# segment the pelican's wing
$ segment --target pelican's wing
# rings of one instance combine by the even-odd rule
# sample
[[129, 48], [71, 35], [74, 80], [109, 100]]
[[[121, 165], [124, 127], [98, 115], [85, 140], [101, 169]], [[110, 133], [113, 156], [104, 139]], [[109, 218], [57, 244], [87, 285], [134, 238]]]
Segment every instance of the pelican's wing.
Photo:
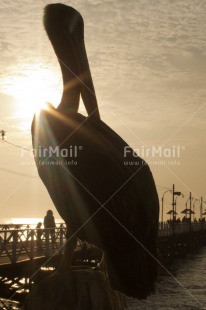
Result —
[[103, 248], [107, 256], [109, 275], [112, 287], [128, 295], [144, 299], [154, 289], [154, 282], [157, 276], [157, 264], [156, 260], [157, 254], [158, 212], [158, 198], [153, 178], [149, 168], [141, 158], [128, 156], [137, 165], [131, 166], [125, 164], [124, 149], [129, 147], [115, 132], [102, 122], [94, 122], [76, 113], [61, 114], [56, 111], [45, 111], [41, 116], [41, 120], [36, 133], [38, 143], [36, 148], [43, 144], [46, 149], [50, 146], [59, 152], [60, 156], [54, 154], [55, 159], [51, 156], [39, 169], [39, 173], [58, 211], [65, 221], [70, 225], [72, 232], [77, 232], [78, 237]]

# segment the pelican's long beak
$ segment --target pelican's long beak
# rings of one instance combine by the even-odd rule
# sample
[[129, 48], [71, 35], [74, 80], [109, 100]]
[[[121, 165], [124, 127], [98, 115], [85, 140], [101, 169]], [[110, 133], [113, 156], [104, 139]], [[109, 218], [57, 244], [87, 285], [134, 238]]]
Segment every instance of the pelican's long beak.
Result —
[[45, 9], [44, 23], [46, 31], [59, 61], [62, 73], [63, 81], [63, 93], [61, 102], [57, 109], [60, 111], [65, 111], [70, 110], [78, 112], [80, 92], [82, 97], [85, 107], [89, 116], [98, 119], [100, 119], [99, 111], [93, 83], [88, 61], [84, 41], [84, 24], [81, 15], [74, 8], [61, 4], [49, 4]]

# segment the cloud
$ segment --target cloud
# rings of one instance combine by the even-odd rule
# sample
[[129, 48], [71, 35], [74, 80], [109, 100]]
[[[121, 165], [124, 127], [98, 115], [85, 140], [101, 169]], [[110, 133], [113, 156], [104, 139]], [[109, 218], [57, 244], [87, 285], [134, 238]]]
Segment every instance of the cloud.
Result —
[[[177, 131], [170, 143], [184, 143], [196, 150], [193, 159], [196, 163], [196, 170], [202, 171], [206, 164], [201, 154], [205, 149], [205, 142], [203, 132], [205, 132], [205, 108], [195, 113], [205, 101], [206, 59], [205, 23], [206, 3], [201, 0], [136, 0], [122, 1], [79, 0], [70, 1], [70, 5], [80, 11], [85, 21], [85, 40], [102, 118], [123, 137], [127, 142], [135, 147], [139, 143], [163, 143]], [[58, 78], [54, 87], [61, 90], [61, 76], [58, 62], [43, 28], [42, 21], [43, 7], [52, 1], [21, 1], [8, 1], [1, 11], [0, 16], [2, 23], [0, 34], [1, 67], [0, 90], [1, 117], [0, 125], [12, 132], [12, 137], [19, 141], [23, 138], [22, 130], [25, 126], [22, 119], [14, 118], [14, 105], [13, 98], [9, 97], [6, 91], [8, 84], [14, 83], [14, 77], [25, 75], [28, 68], [35, 71], [39, 69], [56, 71]], [[204, 190], [204, 176], [197, 182], [193, 171], [190, 182], [199, 191]], [[165, 179], [171, 180], [172, 176], [155, 168], [157, 178], [163, 183]], [[189, 178], [187, 165], [182, 164], [181, 177], [187, 172], [187, 180]], [[24, 139], [30, 141], [30, 133], [27, 128]], [[187, 163], [191, 157], [187, 152]], [[187, 126], [180, 127], [188, 120]]]

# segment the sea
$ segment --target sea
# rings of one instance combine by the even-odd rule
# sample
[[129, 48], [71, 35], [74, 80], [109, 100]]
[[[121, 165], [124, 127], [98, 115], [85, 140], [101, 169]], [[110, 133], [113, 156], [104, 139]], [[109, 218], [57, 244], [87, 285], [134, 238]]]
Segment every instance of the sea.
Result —
[[151, 296], [146, 300], [142, 301], [137, 301], [133, 299], [128, 299], [128, 310], [168, 310], [172, 309], [189, 310], [206, 309], [206, 246], [199, 249], [197, 253], [188, 255], [184, 258], [175, 260], [172, 265], [160, 272], [156, 287], [156, 293]]
[[[189, 310], [195, 310], [206, 309], [206, 247], [201, 247], [196, 253], [188, 254], [185, 258], [177, 259], [168, 267], [160, 267], [160, 272], [156, 287], [156, 293], [152, 295], [146, 300], [140, 301], [130, 298], [127, 299], [127, 310], [168, 310], [172, 309]], [[43, 219], [33, 218], [28, 218], [20, 219], [14, 218], [16, 219], [0, 219], [0, 224], [32, 224], [34, 225]], [[63, 221], [57, 218], [56, 222], [61, 222]]]

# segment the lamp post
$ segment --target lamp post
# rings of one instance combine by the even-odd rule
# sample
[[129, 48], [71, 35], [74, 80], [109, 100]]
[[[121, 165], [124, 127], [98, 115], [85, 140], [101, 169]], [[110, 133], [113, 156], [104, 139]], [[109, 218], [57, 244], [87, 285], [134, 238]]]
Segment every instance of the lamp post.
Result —
[[172, 225], [173, 229], [173, 236], [174, 238], [175, 227], [174, 222], [175, 208], [175, 196], [180, 196], [182, 193], [178, 191], [175, 191], [175, 186], [173, 183], [172, 194], [172, 201], [173, 215], [173, 221]]
[[199, 199], [195, 199], [193, 205], [193, 213], [194, 211], [193, 216], [193, 222], [194, 222], [195, 208], [195, 204], [198, 200], [199, 202]]
[[[177, 205], [177, 198], [181, 196], [182, 196], [183, 199], [184, 197], [184, 195], [182, 194], [178, 195], [177, 195], [174, 203], [175, 205], [175, 209], [174, 207], [175, 214], [177, 211], [176, 207]], [[179, 192], [178, 191], [178, 193], [179, 193]]]
[[192, 223], [191, 218], [191, 213], [192, 209], [191, 211], [192, 205], [192, 201], [193, 199], [191, 191], [190, 194], [189, 198], [190, 204], [190, 215], [189, 213], [190, 217], [190, 233], [192, 230], [192, 224], [191, 221]]
[[[192, 195], [191, 197], [191, 193], [190, 191], [190, 195], [185, 204], [186, 208], [187, 209], [188, 209], [187, 206], [188, 201], [190, 201], [190, 215], [191, 213], [191, 203], [193, 199]], [[187, 214], [186, 212], [186, 216], [187, 218]]]
[[200, 206], [200, 220], [202, 223], [202, 219], [203, 207], [203, 198], [201, 195], [200, 203], [201, 201]]
[[201, 197], [200, 211], [200, 218], [202, 223], [203, 216], [204, 214], [205, 216], [206, 209], [203, 215], [203, 204], [204, 202], [206, 205], [206, 201], [203, 201], [203, 197]]
[[191, 197], [189, 197], [186, 202], [185, 205], [187, 209], [187, 204], [190, 198]]
[[161, 221], [161, 226], [163, 229], [163, 213], [164, 199], [164, 195], [168, 192], [172, 193], [172, 191], [171, 190], [167, 190], [163, 193], [162, 200], [162, 212], [161, 216], [162, 214]]

